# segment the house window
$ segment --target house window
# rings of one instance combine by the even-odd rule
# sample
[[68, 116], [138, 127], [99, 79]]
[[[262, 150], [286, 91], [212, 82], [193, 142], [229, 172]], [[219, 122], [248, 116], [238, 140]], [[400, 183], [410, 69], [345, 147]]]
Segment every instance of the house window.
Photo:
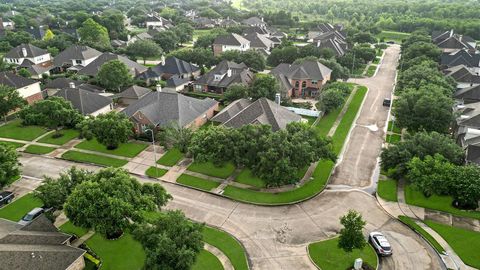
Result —
[[299, 82], [297, 80], [295, 83], [295, 88], [298, 88], [299, 86]]
[[202, 85], [197, 85], [199, 84], [195, 85], [195, 90], [199, 91], [202, 90]]
[[220, 81], [221, 80], [223, 76], [221, 75], [215, 74], [214, 77], [215, 82], [216, 81]]
[[306, 82], [304, 80], [302, 83], [302, 88], [305, 88], [306, 86]]
[[76, 59], [75, 62], [76, 65], [81, 65], [82, 64], [82, 60]]
[[314, 85], [317, 85], [318, 81], [317, 80], [313, 80], [310, 82]]

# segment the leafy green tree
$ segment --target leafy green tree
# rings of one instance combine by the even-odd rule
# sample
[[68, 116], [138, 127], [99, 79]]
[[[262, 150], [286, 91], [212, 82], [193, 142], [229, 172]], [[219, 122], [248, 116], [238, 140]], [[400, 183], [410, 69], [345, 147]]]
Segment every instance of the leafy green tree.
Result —
[[354, 41], [352, 42], [363, 43], [376, 43], [377, 40], [376, 39], [371, 33], [367, 32], [359, 32], [354, 35], [352, 39]]
[[245, 52], [241, 52], [236, 50], [230, 50], [221, 54], [220, 59], [220, 60], [224, 60], [233, 61], [237, 63], [244, 63], [250, 68], [257, 71], [263, 71], [265, 68], [265, 60], [263, 56], [258, 52], [254, 50], [249, 50]]
[[345, 101], [345, 98], [341, 90], [333, 88], [329, 88], [329, 89], [323, 91], [320, 95], [320, 101], [322, 105], [323, 110], [327, 113], [342, 106]]
[[30, 43], [33, 39], [33, 36], [27, 32], [23, 31], [17, 31], [15, 32], [11, 31], [6, 31], [5, 35], [4, 40], [9, 42], [9, 44], [13, 47], [15, 47], [22, 44], [26, 44]]
[[44, 100], [38, 101], [35, 103], [24, 108], [20, 113], [20, 117], [25, 125], [40, 125], [55, 130], [55, 137], [60, 137], [62, 135], [58, 128], [66, 126], [73, 127], [82, 119], [82, 115], [77, 110], [73, 108], [71, 103], [63, 98], [54, 96]]
[[6, 85], [0, 85], [0, 117], [4, 119], [5, 123], [7, 121], [6, 117], [8, 113], [14, 111], [15, 109], [22, 108], [26, 103], [26, 101], [20, 96], [18, 91], [14, 88]]
[[18, 155], [15, 149], [11, 146], [5, 143], [0, 143], [0, 188], [6, 185], [19, 176], [20, 172], [20, 164], [18, 160]]
[[342, 249], [347, 252], [351, 252], [355, 249], [363, 249], [366, 245], [366, 241], [364, 236], [362, 230], [366, 224], [362, 217], [360, 213], [359, 213], [354, 210], [349, 210], [348, 213], [340, 218], [340, 222], [343, 227], [340, 231], [340, 235], [338, 245]]
[[434, 85], [443, 89], [450, 89], [450, 93], [453, 93], [453, 90], [456, 85], [455, 81], [448, 79], [450, 77], [445, 77], [436, 67], [432, 67], [431, 62], [425, 61], [427, 62], [422, 62], [409, 68], [400, 73], [398, 80], [398, 89], [402, 91], [409, 88], [417, 89], [428, 85]]
[[31, 77], [31, 73], [25, 68], [21, 68], [18, 72], [18, 75], [23, 76], [21, 77], [29, 78]]
[[75, 168], [77, 167], [70, 167], [65, 173], [61, 173], [58, 178], [53, 178], [45, 175], [45, 180], [42, 185], [37, 188], [34, 192], [34, 195], [38, 198], [48, 207], [52, 207], [55, 209], [62, 209], [65, 202], [76, 186], [86, 181], [90, 180], [93, 175], [92, 173], [86, 170], [80, 169]]
[[454, 206], [464, 209], [477, 209], [480, 198], [480, 169], [477, 165], [471, 164], [472, 165], [459, 166], [455, 172], [455, 177], [451, 184], [450, 194], [453, 196], [454, 202]]
[[197, 64], [197, 65], [202, 66], [210, 67], [216, 64], [217, 60], [214, 56], [212, 50], [201, 48], [195, 48], [191, 49], [187, 49], [177, 50], [172, 52], [167, 56], [174, 56], [185, 61]]
[[180, 43], [181, 44], [185, 43], [191, 40], [192, 40], [194, 29], [190, 24], [186, 23], [181, 23], [177, 25], [176, 25], [173, 30], [178, 38]]
[[174, 31], [166, 30], [168, 31], [163, 31], [159, 33], [154, 36], [154, 41], [161, 47], [164, 52], [170, 52], [176, 49], [177, 48], [177, 44], [180, 43], [180, 39]]
[[277, 81], [273, 76], [269, 75], [261, 74], [257, 74], [249, 90], [249, 96], [253, 99], [255, 100], [260, 98], [265, 97], [271, 100], [274, 100], [275, 96], [275, 94], [279, 92], [279, 85]]
[[220, 126], [211, 126], [205, 129], [200, 129], [195, 132], [192, 137], [189, 149], [194, 159], [201, 162], [206, 161], [210, 161], [217, 165], [220, 165], [234, 158], [230, 149], [234, 149], [234, 142], [230, 139], [234, 131]]
[[441, 50], [434, 44], [430, 41], [428, 42], [417, 42], [413, 44], [406, 49], [402, 52], [402, 57], [405, 57], [405, 59], [412, 59], [420, 56], [424, 56], [434, 61], [438, 61], [440, 57], [441, 53]]
[[178, 149], [181, 153], [187, 153], [193, 135], [193, 131], [189, 128], [183, 127], [178, 126], [178, 124], [172, 124], [163, 130], [162, 134], [163, 140], [165, 144], [168, 148], [174, 147]]
[[231, 84], [227, 89], [224, 94], [224, 97], [226, 101], [232, 102], [238, 99], [249, 97], [248, 96], [249, 91], [248, 87], [242, 84]]
[[127, 46], [126, 51], [127, 49], [127, 54], [134, 57], [139, 57], [143, 59], [144, 65], [146, 61], [147, 58], [160, 56], [162, 52], [162, 49], [154, 42], [150, 40], [138, 40], [133, 43]]
[[144, 212], [156, 210], [165, 205], [170, 198], [163, 189], [161, 196], [164, 199], [152, 197], [152, 193], [143, 189], [141, 184], [126, 171], [122, 169], [108, 168], [100, 171], [93, 176], [90, 180], [79, 183], [68, 197], [64, 205], [65, 214], [74, 225], [94, 230], [110, 239], [119, 237], [126, 229], [131, 228], [133, 222], [141, 223], [144, 219]]
[[45, 33], [44, 38], [43, 36], [43, 40], [47, 41], [53, 39], [55, 35], [54, 34], [49, 28]]
[[0, 52], [7, 52], [12, 49], [12, 47], [8, 41], [0, 41]]
[[99, 115], [91, 121], [90, 128], [92, 132], [100, 143], [104, 145], [109, 149], [114, 149], [118, 147], [120, 143], [126, 143], [133, 134], [133, 125], [131, 121], [127, 118], [125, 114], [112, 111], [108, 113]]
[[431, 131], [435, 131], [444, 133], [448, 131], [450, 124], [453, 119], [453, 111], [452, 113], [453, 100], [437, 90], [421, 88], [417, 90], [413, 89], [403, 92], [398, 99], [394, 102], [393, 111], [399, 127], [404, 127], [412, 131], [418, 131], [422, 130]]
[[112, 60], [105, 63], [101, 66], [97, 76], [98, 78], [98, 82], [103, 86], [109, 90], [120, 92], [122, 88], [126, 86], [131, 83], [132, 79], [128, 69], [125, 64], [118, 60]]
[[109, 35], [108, 34], [107, 28], [96, 22], [91, 18], [89, 18], [83, 22], [81, 27], [78, 30], [79, 36], [80, 34], [81, 42], [84, 44], [100, 50], [108, 50], [111, 48]]
[[158, 270], [189, 270], [195, 262], [197, 256], [203, 247], [203, 237], [202, 233], [203, 225], [189, 221], [182, 212], [178, 211], [169, 211], [162, 213], [150, 224], [141, 224], [134, 232], [134, 236], [143, 246], [146, 251], [146, 257], [145, 267], [149, 269]]
[[271, 53], [268, 57], [267, 59], [267, 63], [271, 66], [276, 66], [282, 63], [293, 63], [299, 56], [298, 50], [296, 46], [285, 46], [287, 47], [273, 49]]
[[434, 156], [427, 155], [423, 160], [418, 157], [412, 158], [407, 164], [408, 172], [407, 177], [412, 184], [421, 191], [424, 195], [428, 197], [434, 194], [446, 195], [450, 192], [451, 183], [455, 177], [455, 173], [456, 165], [452, 164], [441, 155], [436, 153]]

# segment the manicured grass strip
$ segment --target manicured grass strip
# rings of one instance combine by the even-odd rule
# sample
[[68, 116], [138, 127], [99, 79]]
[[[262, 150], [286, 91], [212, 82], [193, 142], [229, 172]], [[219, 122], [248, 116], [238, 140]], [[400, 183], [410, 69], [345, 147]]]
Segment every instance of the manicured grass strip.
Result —
[[212, 162], [208, 162], [200, 163], [194, 162], [187, 168], [189, 171], [196, 172], [206, 175], [225, 179], [232, 174], [235, 170], [235, 166], [231, 163], [226, 163], [219, 167], [215, 166]]
[[411, 185], [405, 185], [405, 195], [406, 203], [409, 204], [431, 209], [442, 211], [450, 213], [454, 215], [468, 217], [476, 219], [480, 219], [480, 211], [466, 210], [461, 210], [454, 207], [452, 205], [453, 200], [451, 196], [445, 196], [433, 195], [427, 198], [423, 194], [423, 193], [417, 190]]
[[0, 144], [3, 144], [8, 145], [16, 149], [21, 147], [25, 145], [24, 144], [15, 142], [4, 141], [0, 141]]
[[183, 157], [183, 155], [177, 148], [173, 148], [169, 150], [156, 162], [159, 164], [166, 166], [172, 166], [176, 165]]
[[216, 229], [211, 227], [205, 226], [203, 232], [203, 238], [204, 242], [216, 247], [222, 251], [229, 259], [233, 266], [235, 270], [248, 270], [247, 256], [243, 247], [237, 240], [227, 233], [221, 230]]
[[42, 201], [38, 199], [31, 193], [27, 194], [20, 198], [5, 206], [0, 209], [0, 218], [8, 219], [15, 222], [19, 221], [22, 217], [34, 208], [43, 206]]
[[376, 57], [372, 62], [374, 64], [378, 65], [380, 62], [381, 58], [380, 57]]
[[377, 68], [377, 66], [373, 64], [371, 64], [368, 68], [366, 74], [368, 77], [372, 77], [374, 75]]
[[248, 185], [259, 188], [263, 188], [266, 186], [264, 181], [261, 179], [253, 175], [251, 171], [250, 170], [245, 168], [239, 173], [235, 180], [236, 182]]
[[37, 126], [23, 126], [20, 120], [15, 120], [0, 127], [0, 137], [8, 138], [27, 141], [31, 141], [47, 132], [45, 128]]
[[146, 148], [149, 146], [146, 144], [138, 143], [134, 142], [124, 143], [120, 144], [117, 148], [112, 150], [108, 150], [106, 146], [99, 143], [95, 138], [91, 140], [86, 140], [79, 144], [75, 146], [75, 148], [93, 151], [114, 155], [122, 156], [131, 158], [136, 156]]
[[193, 265], [191, 269], [194, 270], [206, 270], [204, 269], [213, 270], [224, 270], [223, 266], [218, 258], [207, 250], [201, 250], [199, 254], [197, 256], [195, 264]]
[[92, 163], [105, 166], [117, 167], [121, 167], [128, 163], [128, 161], [114, 158], [97, 155], [93, 154], [78, 152], [79, 151], [70, 150], [63, 154], [62, 157], [63, 158], [67, 160], [82, 162], [88, 163]]
[[480, 258], [479, 254], [480, 246], [480, 233], [473, 231], [441, 224], [426, 220], [425, 223], [434, 230], [442, 236], [458, 255], [459, 255], [463, 262], [475, 268], [480, 269]]
[[323, 270], [331, 270], [348, 269], [353, 267], [354, 261], [358, 258], [362, 258], [364, 263], [366, 263], [373, 267], [375, 270], [377, 266], [377, 256], [375, 252], [371, 246], [367, 245], [363, 250], [355, 249], [351, 252], [346, 252], [338, 247], [338, 238], [334, 238], [332, 239], [310, 244], [308, 247], [309, 254], [315, 264]]
[[86, 234], [88, 231], [88, 229], [87, 229], [73, 225], [74, 224], [70, 221], [67, 221], [67, 222], [59, 227], [60, 231], [61, 231], [68, 234], [73, 234], [77, 236], [79, 238]]
[[146, 173], [146, 175], [153, 178], [157, 178], [162, 176], [166, 174], [169, 171], [164, 169], [158, 168], [156, 168], [152, 166], [153, 167], [148, 168], [145, 173]]
[[443, 253], [445, 251], [441, 245], [427, 232], [421, 227], [417, 224], [416, 224], [414, 220], [406, 216], [400, 216], [397, 218], [406, 224], [411, 228], [416, 231], [424, 237], [439, 253]]
[[334, 147], [334, 151], [339, 154], [352, 125], [361, 106], [363, 100], [367, 92], [367, 88], [363, 86], [359, 86], [349, 105], [332, 138]]
[[401, 44], [403, 39], [409, 38], [408, 37], [412, 34], [408, 33], [399, 32], [391, 31], [382, 31], [380, 34], [376, 35], [377, 39], [381, 40], [382, 38], [386, 41], [384, 42], [393, 41], [396, 43], [397, 43]]
[[100, 234], [96, 233], [91, 238], [86, 241], [87, 246], [102, 259], [102, 270], [122, 270], [141, 269], [143, 268], [146, 257], [145, 253], [141, 244], [133, 239], [132, 235], [127, 233], [115, 240], [108, 240], [101, 236]]
[[307, 120], [307, 124], [310, 126], [313, 125], [317, 118], [317, 117], [306, 116], [302, 116], [302, 120], [303, 119]]
[[61, 137], [55, 138], [55, 132], [53, 132], [44, 137], [39, 140], [39, 142], [44, 143], [59, 145], [63, 145], [71, 140], [76, 138], [79, 137], [79, 131], [71, 129], [67, 129], [63, 130], [59, 130], [62, 135]]
[[41, 155], [49, 153], [55, 150], [57, 148], [41, 146], [37, 145], [29, 145], [24, 151], [24, 152], [32, 154], [36, 154]]
[[177, 180], [177, 182], [185, 185], [197, 188], [204, 190], [209, 191], [219, 186], [220, 184], [221, 183], [217, 182], [192, 176], [184, 174], [182, 174]]
[[390, 131], [394, 133], [401, 134], [401, 128], [394, 123], [393, 121], [389, 121], [388, 124], [388, 131]]
[[378, 183], [377, 190], [377, 194], [382, 198], [388, 201], [392, 201], [397, 202], [397, 181], [395, 180], [389, 179], [387, 180], [379, 180]]
[[386, 142], [389, 143], [393, 144], [397, 143], [401, 141], [401, 135], [397, 134], [387, 134], [386, 137]]

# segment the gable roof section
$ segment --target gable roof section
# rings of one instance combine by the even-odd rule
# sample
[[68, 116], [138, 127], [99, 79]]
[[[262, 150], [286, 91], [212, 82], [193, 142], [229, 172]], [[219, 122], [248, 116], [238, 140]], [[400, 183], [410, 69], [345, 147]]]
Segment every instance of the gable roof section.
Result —
[[136, 102], [130, 105], [121, 112], [125, 113], [130, 118], [135, 118], [138, 112], [147, 118], [150, 122], [156, 126], [165, 126], [176, 122], [179, 126], [184, 127], [188, 125], [197, 118], [219, 103], [212, 99], [208, 98], [201, 100], [190, 97], [174, 92], [165, 92], [167, 91], [158, 92], [154, 91], [154, 92], [149, 93]]
[[480, 74], [472, 69], [467, 67], [463, 65], [458, 65], [460, 66], [455, 66], [447, 69], [444, 71], [446, 76], [452, 77], [455, 81], [459, 82], [472, 83], [480, 83]]
[[119, 98], [124, 98], [139, 99], [141, 98], [152, 91], [151, 89], [143, 87], [141, 87], [137, 85], [134, 85], [129, 87], [120, 93], [115, 95], [114, 97]]
[[114, 60], [118, 60], [126, 65], [131, 75], [135, 76], [147, 70], [145, 66], [139, 64], [131, 60], [126, 57], [108, 52], [102, 54], [92, 62], [77, 72], [81, 75], [95, 76], [97, 75], [102, 65], [107, 62]]
[[469, 100], [480, 101], [480, 84], [476, 84], [478, 85], [475, 85], [457, 90], [454, 94], [454, 98], [458, 99]]
[[72, 45], [60, 53], [54, 58], [54, 62], [55, 66], [59, 67], [64, 65], [65, 64], [71, 64], [73, 59], [74, 60], [85, 60], [94, 58], [100, 56], [102, 53], [97, 50], [92, 48], [88, 46], [80, 45]]
[[308, 79], [315, 80], [322, 80], [330, 74], [331, 74], [332, 70], [331, 70], [319, 62], [313, 61], [306, 61], [299, 65], [290, 65], [284, 63], [279, 65], [274, 69], [272, 70], [272, 74], [282, 74], [288, 78], [292, 80], [304, 80]]
[[34, 84], [38, 82], [31, 79], [20, 76], [10, 72], [0, 72], [0, 84], [10, 86], [15, 88], [16, 89], [20, 88]]
[[477, 145], [468, 145], [466, 153], [466, 160], [471, 163], [474, 163], [480, 165], [480, 144], [475, 144]]
[[224, 45], [237, 46], [241, 46], [241, 45], [250, 43], [250, 41], [239, 35], [235, 33], [231, 33], [226, 35], [221, 35], [216, 38], [215, 39], [213, 43], [214, 44]]
[[[253, 74], [247, 67], [244, 63], [237, 64], [237, 63], [225, 60], [224, 60], [209, 72], [200, 77], [195, 83], [217, 87], [227, 87], [232, 84], [237, 83], [248, 85], [253, 79]], [[222, 75], [222, 78], [220, 80], [216, 80], [215, 75]], [[230, 77], [228, 77], [228, 69], [230, 69], [232, 73]]]
[[93, 92], [77, 88], [65, 88], [60, 90], [53, 95], [56, 96], [61, 97], [71, 102], [73, 107], [79, 111], [84, 115], [87, 115], [95, 112], [107, 106], [112, 103], [111, 99]]
[[246, 35], [245, 34], [245, 39], [249, 40], [250, 42], [250, 47], [254, 48], [258, 48], [269, 49], [273, 47], [273, 43], [275, 43], [264, 35], [257, 33], [251, 33]]
[[[21, 44], [16, 47], [11, 49], [10, 51], [6, 53], [5, 58], [27, 58], [31, 58], [47, 54], [49, 53], [46, 50], [39, 48], [30, 44]], [[26, 57], [23, 54], [23, 49], [26, 49], [27, 55]]]
[[242, 21], [243, 24], [252, 25], [259, 25], [266, 24], [261, 18], [254, 16], [249, 18], [248, 18]]
[[301, 117], [285, 108], [266, 98], [261, 98], [253, 102], [243, 99], [238, 100], [228, 106], [211, 120], [214, 121], [219, 122], [228, 127], [237, 128], [250, 124], [259, 124], [270, 125], [273, 131], [277, 131], [286, 128], [288, 123], [301, 121]]

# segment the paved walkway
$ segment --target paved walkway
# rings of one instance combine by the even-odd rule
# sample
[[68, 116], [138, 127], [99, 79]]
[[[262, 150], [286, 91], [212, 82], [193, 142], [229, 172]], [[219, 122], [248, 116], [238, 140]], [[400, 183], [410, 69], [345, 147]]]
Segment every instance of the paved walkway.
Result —
[[214, 246], [207, 244], [209, 243], [204, 243], [204, 249], [210, 252], [217, 257], [220, 261], [222, 265], [224, 270], [234, 270], [234, 268], [231, 262], [227, 256], [220, 250]]
[[86, 233], [86, 234], [79, 238], [78, 238], [71, 243], [71, 246], [75, 247], [79, 247], [81, 245], [94, 235], [95, 233], [95, 232], [91, 230]]

